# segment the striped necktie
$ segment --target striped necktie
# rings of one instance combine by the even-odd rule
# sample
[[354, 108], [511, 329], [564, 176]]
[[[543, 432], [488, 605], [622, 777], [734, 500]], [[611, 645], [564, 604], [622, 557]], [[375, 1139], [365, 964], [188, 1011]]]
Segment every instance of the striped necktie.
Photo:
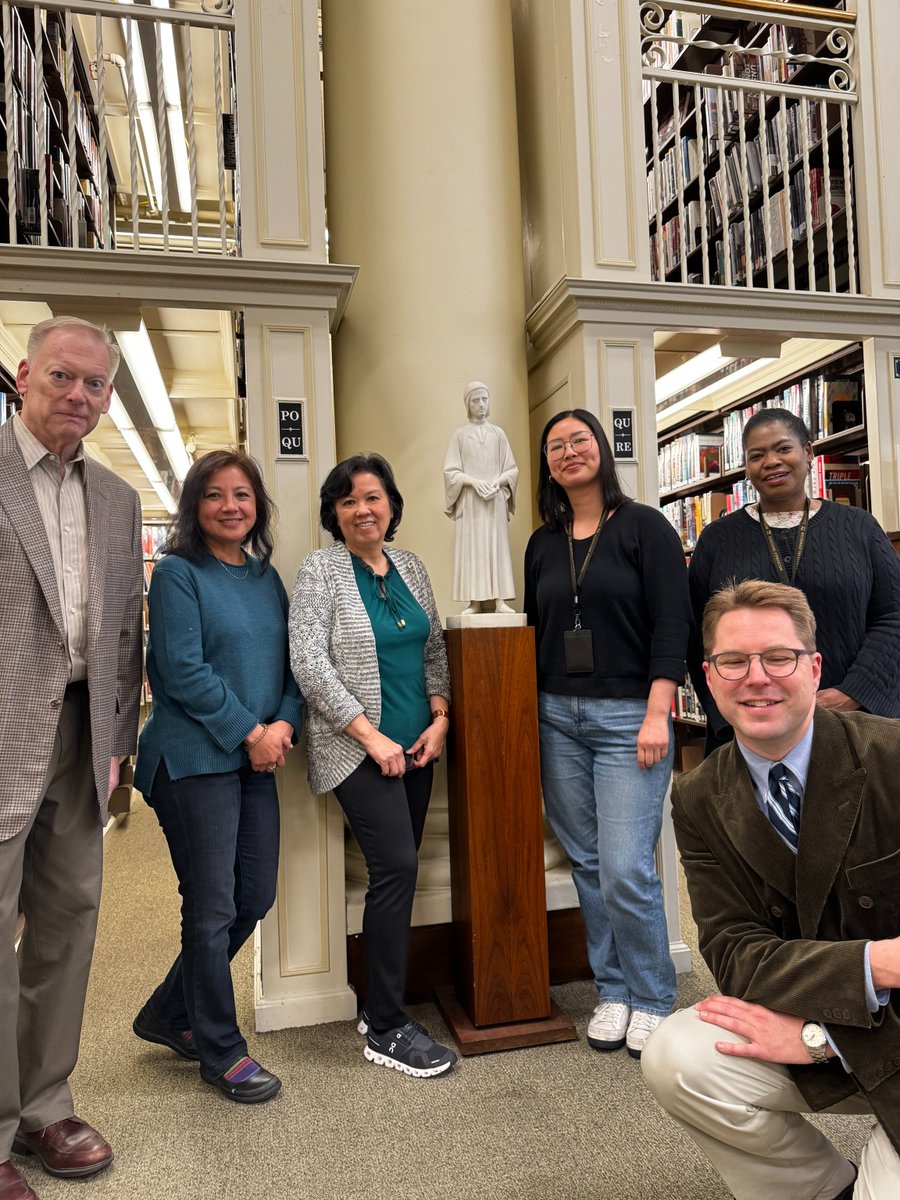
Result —
[[796, 853], [798, 845], [798, 835], [801, 807], [801, 795], [789, 770], [781, 763], [776, 763], [769, 771], [769, 795], [766, 801], [766, 810], [770, 821], [776, 831], [790, 848]]

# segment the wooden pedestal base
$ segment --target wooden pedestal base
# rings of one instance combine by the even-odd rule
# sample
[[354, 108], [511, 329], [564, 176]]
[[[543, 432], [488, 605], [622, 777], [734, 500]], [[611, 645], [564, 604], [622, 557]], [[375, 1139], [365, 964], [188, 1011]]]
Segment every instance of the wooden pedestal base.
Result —
[[575, 1040], [577, 1035], [573, 1022], [562, 1009], [551, 1000], [550, 1017], [515, 1023], [506, 1023], [493, 1026], [475, 1027], [452, 988], [442, 987], [435, 991], [436, 1003], [462, 1055], [467, 1056], [524, 1048], [540, 1045]]

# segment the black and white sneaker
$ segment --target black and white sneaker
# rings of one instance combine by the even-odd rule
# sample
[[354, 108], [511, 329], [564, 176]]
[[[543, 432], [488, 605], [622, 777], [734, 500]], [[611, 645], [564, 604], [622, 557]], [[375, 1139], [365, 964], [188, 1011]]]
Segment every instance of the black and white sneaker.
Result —
[[[369, 1029], [369, 1019], [365, 1008], [360, 1012], [357, 1027], [357, 1032], [362, 1036], [367, 1036]], [[413, 1018], [409, 1018], [409, 1024], [414, 1026], [427, 1036], [431, 1037], [427, 1029]]]
[[414, 1021], [409, 1021], [405, 1025], [377, 1035], [370, 1029], [367, 1035], [367, 1044], [364, 1049], [364, 1057], [377, 1065], [395, 1069], [418, 1078], [432, 1077], [449, 1070], [457, 1061], [457, 1055], [449, 1049], [437, 1043]]

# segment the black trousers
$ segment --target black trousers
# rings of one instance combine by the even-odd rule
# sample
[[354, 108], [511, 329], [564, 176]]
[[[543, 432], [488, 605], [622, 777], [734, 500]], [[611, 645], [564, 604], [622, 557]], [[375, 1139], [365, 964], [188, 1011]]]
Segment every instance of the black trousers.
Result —
[[408, 1018], [403, 1005], [411, 918], [417, 875], [419, 850], [432, 787], [433, 766], [408, 769], [403, 777], [384, 777], [376, 763], [367, 756], [356, 770], [334, 790], [365, 857], [369, 878], [363, 924], [366, 953], [367, 998], [365, 1007], [370, 1027], [379, 1032], [404, 1024]]

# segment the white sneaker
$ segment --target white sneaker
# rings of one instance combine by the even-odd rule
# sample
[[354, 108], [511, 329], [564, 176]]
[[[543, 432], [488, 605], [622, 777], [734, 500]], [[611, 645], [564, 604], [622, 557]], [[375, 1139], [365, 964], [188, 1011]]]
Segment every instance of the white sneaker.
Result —
[[595, 1009], [588, 1027], [587, 1041], [592, 1048], [602, 1051], [615, 1051], [625, 1044], [630, 1012], [629, 1006], [621, 1002], [607, 1001], [599, 1004]]
[[632, 1012], [627, 1028], [626, 1039], [628, 1055], [636, 1059], [640, 1059], [644, 1047], [651, 1034], [666, 1019], [662, 1015], [636, 1010]]

